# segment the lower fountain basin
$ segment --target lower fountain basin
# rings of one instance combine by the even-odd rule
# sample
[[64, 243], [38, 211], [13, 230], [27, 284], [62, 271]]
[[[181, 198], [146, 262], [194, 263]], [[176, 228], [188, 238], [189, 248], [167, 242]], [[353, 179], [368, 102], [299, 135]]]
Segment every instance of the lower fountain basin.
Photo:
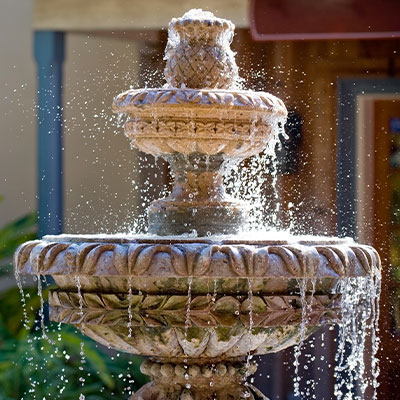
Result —
[[45, 236], [42, 240], [27, 242], [19, 248], [15, 256], [17, 273], [37, 275], [52, 275], [58, 287], [49, 296], [51, 320], [76, 325], [87, 335], [101, 343], [129, 353], [147, 355], [159, 360], [166, 359], [181, 363], [183, 359], [201, 361], [235, 360], [249, 353], [260, 354], [274, 352], [293, 345], [322, 325], [339, 321], [341, 312], [341, 283], [348, 278], [371, 279], [380, 268], [379, 256], [372, 247], [356, 244], [350, 239], [293, 237], [288, 240], [242, 240], [222, 237], [215, 240], [204, 238], [125, 236], [74, 236]]

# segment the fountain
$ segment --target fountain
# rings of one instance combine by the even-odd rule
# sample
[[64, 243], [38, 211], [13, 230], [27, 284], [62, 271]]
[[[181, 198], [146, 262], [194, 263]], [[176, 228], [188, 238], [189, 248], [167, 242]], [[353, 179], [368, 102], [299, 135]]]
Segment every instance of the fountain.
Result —
[[279, 351], [302, 342], [321, 325], [339, 322], [351, 311], [343, 299], [351, 298], [353, 308], [358, 306], [355, 287], [364, 281], [363, 290], [368, 290], [368, 282], [380, 276], [380, 258], [373, 248], [355, 243], [350, 239], [314, 237], [291, 237], [274, 240], [260, 234], [254, 240], [239, 233], [248, 223], [249, 205], [227, 195], [223, 183], [224, 174], [236, 163], [262, 151], [275, 140], [286, 119], [287, 111], [282, 101], [268, 93], [247, 91], [238, 89], [238, 68], [229, 45], [234, 35], [234, 24], [209, 13], [193, 10], [170, 22], [166, 58], [165, 76], [167, 83], [163, 88], [150, 88], [126, 91], [114, 98], [113, 111], [127, 116], [125, 133], [135, 148], [169, 161], [174, 178], [174, 185], [170, 196], [153, 202], [148, 211], [148, 235], [69, 235], [49, 236], [23, 244], [14, 255], [17, 274], [51, 275], [58, 287], [49, 294], [50, 318], [54, 321], [72, 324], [99, 343], [123, 351], [148, 357], [141, 370], [153, 380], [134, 394], [131, 400], [175, 399], [267, 399], [246, 380], [257, 368], [251, 356]]

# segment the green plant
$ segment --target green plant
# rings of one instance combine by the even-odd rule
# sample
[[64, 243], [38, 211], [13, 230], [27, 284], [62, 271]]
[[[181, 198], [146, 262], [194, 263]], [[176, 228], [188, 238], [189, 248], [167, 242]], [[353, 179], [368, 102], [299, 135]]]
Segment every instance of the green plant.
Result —
[[[26, 241], [35, 239], [37, 235], [35, 228], [37, 220], [37, 213], [33, 212], [7, 224], [7, 225], [0, 229], [0, 276], [10, 273], [12, 267], [10, 261], [14, 252], [19, 245]], [[0, 196], [0, 202], [4, 199]]]
[[46, 325], [44, 335], [40, 322], [37, 318], [40, 300], [33, 288], [25, 289], [25, 296], [26, 302], [25, 315], [19, 298], [20, 294], [16, 287], [0, 294], [0, 309], [3, 310], [0, 316], [0, 399], [5, 400], [28, 399], [79, 399], [81, 394], [85, 396], [86, 400], [98, 400], [115, 399], [116, 395], [126, 394], [137, 389], [147, 381], [139, 371], [140, 358], [113, 354], [107, 354], [94, 343], [71, 326], [52, 323]]
[[[0, 400], [40, 400], [59, 399], [63, 400], [80, 399], [82, 394], [86, 400], [111, 400], [136, 390], [148, 380], [139, 372], [140, 357], [122, 355], [103, 348], [83, 335], [72, 326], [49, 322], [44, 314], [42, 319], [41, 301], [36, 288], [28, 285], [24, 288], [22, 297], [19, 288], [14, 287], [0, 293]], [[10, 260], [18, 245], [27, 240], [35, 239], [36, 235], [33, 229], [36, 223], [36, 214], [32, 213], [9, 224], [0, 230], [0, 267], [0, 271], [11, 272]], [[46, 298], [48, 290], [47, 286], [43, 290], [43, 297]]]

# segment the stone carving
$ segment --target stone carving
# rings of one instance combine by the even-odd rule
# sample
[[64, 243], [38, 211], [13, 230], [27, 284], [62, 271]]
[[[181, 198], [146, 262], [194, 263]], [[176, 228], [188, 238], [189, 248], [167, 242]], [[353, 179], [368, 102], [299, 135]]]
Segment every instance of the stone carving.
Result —
[[231, 109], [238, 110], [244, 112], [246, 108], [251, 110], [252, 112], [275, 113], [286, 117], [286, 108], [282, 100], [268, 93], [233, 90], [229, 91], [216, 89], [203, 89], [199, 90], [191, 89], [176, 89], [169, 88], [165, 89], [132, 89], [122, 93], [115, 97], [113, 105], [113, 110], [119, 112], [131, 112], [133, 107], [138, 109], [140, 116], [141, 112], [145, 113], [148, 107], [153, 107], [169, 105], [175, 106], [175, 113], [180, 113], [184, 115], [183, 108], [176, 109], [178, 105], [198, 107], [198, 106], [207, 107], [209, 111], [214, 112], [218, 110], [218, 106], [225, 109], [227, 106]]
[[[126, 114], [125, 133], [135, 147], [148, 153], [162, 156], [170, 163], [175, 179], [174, 187], [168, 197], [153, 202], [149, 208], [149, 236], [133, 237], [113, 235], [81, 236], [46, 236], [42, 239], [25, 243], [16, 252], [14, 262], [17, 274], [52, 275], [58, 287], [49, 294], [51, 320], [75, 325], [87, 335], [102, 344], [119, 350], [152, 357], [141, 367], [153, 380], [135, 393], [131, 400], [212, 400], [267, 399], [245, 380], [256, 369], [245, 356], [279, 351], [300, 342], [322, 324], [335, 323], [341, 319], [343, 283], [350, 279], [366, 280], [378, 277], [381, 266], [379, 256], [373, 248], [355, 243], [350, 239], [295, 237], [285, 240], [248, 240], [234, 235], [246, 224], [249, 206], [224, 194], [223, 173], [231, 163], [261, 152], [283, 126], [287, 112], [281, 100], [267, 93], [257, 93], [237, 89], [237, 67], [230, 47], [234, 26], [230, 22], [196, 10], [171, 21], [165, 71], [167, 85], [162, 88], [130, 90], [118, 95], [113, 102], [113, 112]], [[198, 233], [196, 237], [180, 236], [190, 232]], [[220, 235], [207, 239], [210, 233]]]
[[[220, 326], [231, 327], [239, 323], [246, 327], [250, 327], [249, 314], [249, 298], [245, 296], [195, 296], [189, 300], [188, 296], [176, 295], [133, 295], [129, 298], [127, 294], [121, 293], [108, 294], [90, 293], [84, 293], [81, 299], [76, 292], [51, 291], [49, 299], [55, 321], [74, 324], [120, 325], [127, 326], [130, 317], [132, 326], [146, 326], [155, 327], [166, 326], [177, 327], [194, 326], [205, 328]], [[253, 319], [252, 323], [253, 327], [284, 326], [297, 324], [301, 321], [302, 311], [298, 296], [253, 296], [251, 300], [252, 304]], [[340, 300], [340, 295], [317, 295], [305, 297], [309, 308], [307, 315], [307, 319], [310, 325], [319, 325], [337, 320]]]
[[[152, 392], [153, 398], [165, 398], [166, 394], [171, 385], [176, 387], [176, 394], [177, 398], [188, 399], [194, 399], [198, 397], [191, 391], [192, 385], [196, 390], [196, 395], [200, 391], [209, 391], [210, 380], [214, 389], [219, 392], [217, 399], [224, 399], [240, 398], [261, 399], [265, 398], [251, 385], [248, 385], [245, 391], [242, 385], [245, 380], [246, 374], [251, 373], [255, 373], [257, 369], [257, 365], [253, 362], [249, 364], [249, 372], [239, 363], [228, 363], [206, 364], [201, 366], [195, 365], [191, 365], [164, 363], [160, 363], [145, 361], [141, 367], [142, 372], [151, 376], [154, 382], [147, 385], [143, 392]], [[134, 399], [143, 399], [147, 397], [141, 397], [141, 391], [135, 394]]]
[[[306, 245], [298, 243], [277, 245], [261, 245], [255, 241], [251, 244], [217, 244], [197, 243], [189, 240], [186, 244], [184, 239], [176, 243], [167, 244], [149, 240], [143, 243], [128, 243], [124, 244], [93, 242], [71, 243], [67, 237], [62, 237], [56, 241], [51, 236], [48, 240], [28, 242], [19, 247], [15, 255], [15, 264], [20, 272], [26, 272], [34, 274], [61, 274], [98, 275], [148, 276], [150, 267], [163, 264], [163, 275], [188, 277], [215, 276], [221, 276], [221, 272], [228, 276], [250, 277], [281, 276], [288, 278], [363, 276], [372, 276], [380, 264], [379, 256], [372, 247], [365, 245], [356, 245], [350, 240], [345, 240], [340, 244], [330, 244], [328, 240]], [[211, 267], [222, 256], [226, 261], [227, 269], [219, 271]], [[59, 264], [59, 258], [65, 261]]]
[[166, 66], [164, 71], [165, 77], [169, 86], [176, 87], [184, 86], [190, 88], [232, 88], [238, 78], [238, 68], [232, 51], [229, 46], [233, 38], [234, 32], [234, 26], [230, 21], [222, 19], [215, 19], [211, 13], [203, 13], [196, 14], [195, 10], [191, 10], [182, 17], [172, 19], [170, 23], [169, 38], [166, 50]]

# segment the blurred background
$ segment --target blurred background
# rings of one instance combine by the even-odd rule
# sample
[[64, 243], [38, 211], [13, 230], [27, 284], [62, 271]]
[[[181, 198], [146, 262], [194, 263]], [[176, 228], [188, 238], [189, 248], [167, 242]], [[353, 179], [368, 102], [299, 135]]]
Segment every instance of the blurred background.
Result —
[[[141, 227], [143, 208], [169, 184], [167, 167], [161, 162], [132, 150], [110, 108], [114, 96], [129, 87], [162, 86], [163, 57], [169, 20], [199, 6], [235, 23], [236, 34], [232, 45], [246, 88], [267, 91], [281, 98], [291, 113], [286, 129], [290, 137], [278, 155], [278, 191], [281, 204], [280, 227], [296, 226], [294, 233], [350, 236], [377, 247], [383, 259], [384, 273], [381, 309], [381, 370], [379, 398], [388, 398], [400, 388], [400, 361], [394, 355], [400, 351], [400, 94], [400, 4], [394, 0], [375, 1], [241, 0], [170, 1], [86, 0], [2, 0], [0, 4], [0, 222], [0, 381], [0, 399], [41, 399], [54, 389], [54, 398], [70, 399], [84, 390], [88, 399], [108, 398], [130, 386], [133, 391], [144, 382], [137, 370], [138, 360], [109, 354], [86, 339], [85, 344], [92, 356], [83, 364], [80, 353], [80, 341], [69, 328], [49, 327], [49, 334], [57, 342], [60, 336], [59, 355], [66, 351], [72, 357], [56, 356], [51, 346], [42, 344], [37, 318], [40, 303], [27, 281], [29, 323], [24, 316], [9, 259], [20, 242], [48, 233], [94, 233], [131, 232]], [[303, 381], [315, 380], [315, 399], [333, 399], [334, 331], [325, 329], [309, 341], [304, 357]], [[257, 386], [272, 399], [292, 400], [292, 350], [262, 358]], [[46, 370], [61, 371], [55, 373], [50, 386], [42, 385]], [[83, 389], [78, 370], [87, 367]], [[128, 370], [139, 377], [131, 384]]]

